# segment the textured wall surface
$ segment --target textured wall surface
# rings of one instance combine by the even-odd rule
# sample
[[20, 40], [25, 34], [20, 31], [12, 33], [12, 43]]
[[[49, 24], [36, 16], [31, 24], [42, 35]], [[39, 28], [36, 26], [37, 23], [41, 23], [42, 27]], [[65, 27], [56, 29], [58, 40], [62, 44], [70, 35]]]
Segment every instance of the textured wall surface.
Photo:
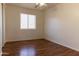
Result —
[[[26, 40], [35, 39], [39, 39], [43, 38], [43, 31], [44, 33], [43, 28], [44, 28], [43, 25], [44, 24], [43, 21], [44, 21], [43, 17], [43, 13], [40, 11], [27, 9], [16, 6], [10, 5], [6, 5], [5, 11], [6, 13], [6, 22], [5, 20], [6, 24], [6, 41], [13, 41]], [[22, 13], [31, 14], [36, 15], [36, 29], [34, 30], [26, 30], [28, 29], [22, 30], [20, 28], [20, 14]]]
[[47, 10], [46, 9], [45, 16], [45, 35], [46, 39], [50, 40], [51, 41], [55, 42], [68, 47], [79, 51], [79, 45], [78, 47], [79, 43], [79, 4], [59, 4], [54, 7]]

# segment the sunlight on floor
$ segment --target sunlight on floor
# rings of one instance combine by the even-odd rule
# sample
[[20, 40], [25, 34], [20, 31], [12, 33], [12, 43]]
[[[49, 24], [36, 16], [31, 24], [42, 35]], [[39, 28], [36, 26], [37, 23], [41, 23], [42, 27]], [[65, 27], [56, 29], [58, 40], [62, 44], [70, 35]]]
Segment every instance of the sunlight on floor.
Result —
[[36, 55], [35, 48], [31, 47], [25, 47], [27, 48], [22, 48], [20, 51], [20, 56], [35, 56]]

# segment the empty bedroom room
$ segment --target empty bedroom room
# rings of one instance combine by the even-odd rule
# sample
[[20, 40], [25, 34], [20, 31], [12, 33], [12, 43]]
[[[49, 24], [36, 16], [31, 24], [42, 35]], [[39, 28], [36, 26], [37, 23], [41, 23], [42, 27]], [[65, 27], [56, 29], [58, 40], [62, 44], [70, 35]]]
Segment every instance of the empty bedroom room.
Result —
[[79, 45], [78, 47], [79, 43], [79, 3], [6, 3], [2, 5], [3, 7], [3, 16], [4, 22], [3, 20], [4, 25], [3, 27], [4, 33], [6, 35], [3, 35], [4, 39], [3, 38], [2, 56], [79, 56]]

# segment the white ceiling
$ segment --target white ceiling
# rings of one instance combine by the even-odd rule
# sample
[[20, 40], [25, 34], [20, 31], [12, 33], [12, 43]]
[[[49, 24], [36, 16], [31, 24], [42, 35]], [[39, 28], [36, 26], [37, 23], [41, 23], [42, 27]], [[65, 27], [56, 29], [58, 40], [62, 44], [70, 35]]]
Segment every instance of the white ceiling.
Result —
[[46, 8], [45, 6], [43, 6], [39, 8], [35, 8], [35, 5], [37, 4], [33, 3], [10, 3], [11, 5], [15, 5], [20, 7], [32, 9], [41, 10], [46, 10], [44, 9], [52, 7], [56, 5], [56, 3], [47, 3], [47, 4]]

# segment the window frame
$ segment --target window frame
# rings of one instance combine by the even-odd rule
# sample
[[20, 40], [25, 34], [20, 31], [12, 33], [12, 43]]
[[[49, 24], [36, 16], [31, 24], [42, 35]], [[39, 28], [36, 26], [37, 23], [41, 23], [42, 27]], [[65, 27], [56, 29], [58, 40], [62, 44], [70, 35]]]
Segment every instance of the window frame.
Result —
[[[34, 14], [30, 14], [24, 13], [20, 13], [20, 29], [23, 30], [36, 30], [37, 26], [36, 27], [37, 22], [37, 20], [36, 22], [37, 16]], [[21, 21], [22, 20], [21, 17], [22, 14], [26, 14], [27, 16], [27, 28], [22, 28], [21, 25], [22, 24]], [[36, 28], [30, 28], [29, 25], [29, 15], [34, 15], [35, 17], [35, 26], [34, 27]]]

